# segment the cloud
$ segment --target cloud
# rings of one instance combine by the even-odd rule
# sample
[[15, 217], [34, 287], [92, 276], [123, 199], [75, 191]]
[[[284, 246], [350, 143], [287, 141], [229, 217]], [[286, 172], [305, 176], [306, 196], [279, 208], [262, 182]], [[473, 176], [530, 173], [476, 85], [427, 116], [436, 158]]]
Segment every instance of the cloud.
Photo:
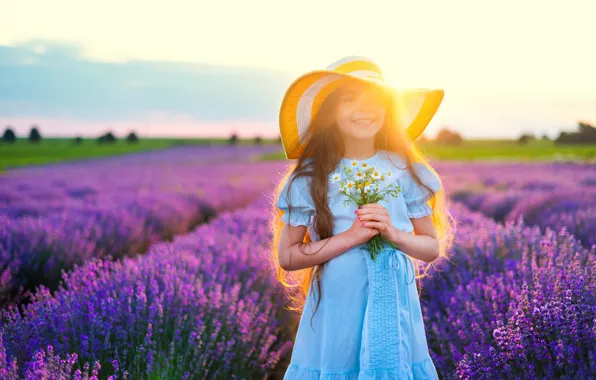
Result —
[[244, 120], [273, 123], [277, 118], [278, 108], [285, 90], [293, 78], [287, 74], [271, 70], [161, 61], [148, 61], [104, 62], [85, 59], [81, 46], [45, 40], [32, 40], [15, 46], [0, 46], [0, 118], [19, 118], [32, 115], [48, 118], [68, 117], [73, 119], [93, 121], [144, 118], [146, 114], [156, 113], [180, 115], [206, 123], [234, 122]]
[[[155, 135], [225, 135], [232, 129], [248, 136], [259, 132], [270, 137], [278, 133], [278, 111], [284, 92], [297, 75], [270, 69], [150, 60], [108, 60], [89, 57], [88, 52], [92, 47], [44, 39], [34, 39], [16, 45], [0, 47], [0, 127], [10, 124], [20, 133], [27, 133], [31, 124], [39, 124], [43, 133], [62, 136], [78, 133], [91, 136], [113, 127], [124, 133], [132, 127], [140, 133]], [[464, 74], [446, 64], [444, 75], [449, 81], [444, 102], [427, 129], [428, 134], [435, 135], [443, 125], [456, 129], [468, 137], [510, 137], [519, 135], [520, 131], [555, 134], [560, 129], [573, 129], [577, 119], [596, 120], [595, 93], [593, 87], [580, 86], [581, 70], [573, 77], [555, 73], [551, 79], [570, 83], [564, 90], [557, 90], [551, 81], [541, 80], [540, 75], [529, 76], [534, 79], [512, 86], [510, 81], [497, 86], [492, 75], [485, 73], [490, 67], [479, 65], [472, 74], [485, 75], [486, 79], [474, 79], [476, 90], [469, 88], [471, 74]], [[256, 52], [250, 51], [238, 60], [254, 59]], [[317, 51], [310, 55], [320, 57], [324, 53]], [[501, 70], [499, 75], [508, 75], [508, 70]], [[462, 60], [456, 53], [451, 60]]]

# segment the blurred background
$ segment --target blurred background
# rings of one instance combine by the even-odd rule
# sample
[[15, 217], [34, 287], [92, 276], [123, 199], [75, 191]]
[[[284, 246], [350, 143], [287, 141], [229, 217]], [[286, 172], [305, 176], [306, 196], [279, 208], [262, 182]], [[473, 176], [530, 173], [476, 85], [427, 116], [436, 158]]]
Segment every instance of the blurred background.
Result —
[[457, 226], [457, 236], [446, 260], [438, 260], [418, 283], [430, 353], [442, 379], [547, 378], [596, 379], [596, 270], [596, 66], [593, 53], [595, 4], [591, 1], [311, 1], [148, 1], [0, 0], [0, 377], [8, 379], [281, 379], [289, 363], [300, 314], [288, 310], [289, 300], [270, 265], [271, 219], [275, 190], [292, 161], [286, 160], [279, 137], [278, 112], [285, 90], [299, 76], [350, 55], [366, 56], [380, 65], [386, 81], [398, 88], [424, 87], [445, 89], [444, 101], [422, 137], [415, 142], [441, 176]]
[[[420, 142], [436, 141], [442, 144], [428, 144], [428, 154], [440, 158], [513, 157], [593, 157], [594, 125], [596, 118], [596, 91], [593, 61], [590, 57], [594, 8], [589, 1], [572, 1], [564, 3], [532, 1], [486, 4], [470, 1], [439, 2], [371, 1], [364, 6], [360, 2], [306, 1], [290, 5], [272, 1], [244, 2], [218, 2], [176, 1], [160, 4], [137, 1], [84, 3], [60, 0], [51, 3], [35, 1], [3, 2], [0, 19], [0, 115], [4, 143], [16, 138], [14, 147], [3, 144], [2, 167], [40, 161], [35, 152], [46, 156], [75, 154], [76, 147], [65, 148], [76, 138], [95, 140], [105, 135], [107, 143], [114, 137], [115, 143], [101, 148], [89, 141], [83, 154], [100, 154], [102, 150], [150, 149], [174, 143], [170, 139], [199, 140], [228, 138], [274, 140], [278, 138], [277, 114], [284, 92], [292, 81], [305, 72], [321, 68], [346, 55], [364, 55], [378, 62], [388, 82], [397, 87], [444, 87], [445, 99]], [[51, 152], [44, 151], [44, 143], [27, 153], [26, 139], [59, 139]], [[115, 148], [126, 137], [141, 139], [140, 146]], [[455, 150], [448, 145], [464, 143]]]

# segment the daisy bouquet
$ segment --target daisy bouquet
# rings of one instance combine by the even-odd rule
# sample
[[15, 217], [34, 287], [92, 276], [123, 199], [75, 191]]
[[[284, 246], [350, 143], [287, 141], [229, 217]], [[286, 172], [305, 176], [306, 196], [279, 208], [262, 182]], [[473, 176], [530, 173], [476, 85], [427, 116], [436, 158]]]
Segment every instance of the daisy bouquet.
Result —
[[[399, 194], [402, 190], [399, 184], [391, 184], [382, 188], [381, 185], [385, 183], [391, 175], [390, 171], [383, 173], [379, 172], [373, 165], [353, 161], [349, 164], [342, 164], [343, 170], [343, 174], [335, 174], [331, 176], [331, 181], [339, 184], [339, 192], [347, 197], [344, 201], [344, 206], [349, 206], [352, 202], [359, 207], [365, 204], [378, 202], [385, 199], [387, 195], [397, 198]], [[370, 254], [373, 261], [376, 261], [376, 256], [383, 248], [383, 241], [392, 247], [397, 248], [393, 242], [386, 240], [379, 234], [377, 234], [367, 242], [366, 249]]]

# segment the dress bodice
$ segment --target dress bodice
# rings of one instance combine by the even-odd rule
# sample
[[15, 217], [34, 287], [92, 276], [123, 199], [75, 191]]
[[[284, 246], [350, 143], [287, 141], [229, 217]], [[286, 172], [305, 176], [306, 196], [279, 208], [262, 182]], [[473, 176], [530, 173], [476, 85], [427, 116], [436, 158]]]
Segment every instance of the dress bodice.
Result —
[[[349, 201], [349, 197], [342, 192], [349, 177], [353, 178], [366, 170], [374, 169], [377, 178], [373, 182], [370, 191], [378, 191], [382, 192], [390, 188], [400, 188], [396, 197], [387, 194], [378, 202], [388, 209], [393, 225], [400, 230], [407, 232], [413, 232], [413, 226], [409, 218], [421, 217], [432, 214], [432, 208], [426, 203], [440, 188], [441, 184], [437, 175], [427, 166], [421, 162], [413, 162], [413, 168], [424, 184], [428, 186], [433, 192], [416, 182], [407, 167], [406, 160], [401, 156], [393, 152], [379, 149], [373, 156], [362, 160], [357, 160], [342, 158], [339, 163], [329, 175], [328, 198], [328, 205], [334, 217], [333, 236], [341, 233], [350, 228], [356, 216], [354, 211], [359, 207], [353, 202]], [[319, 239], [312, 225], [313, 219], [316, 211], [310, 192], [310, 182], [308, 177], [297, 177], [293, 184], [289, 195], [287, 183], [280, 195], [277, 206], [281, 209], [288, 210], [288, 198], [291, 202], [292, 207], [291, 214], [286, 212], [283, 217], [284, 222], [294, 225], [308, 225], [311, 239], [315, 241]]]

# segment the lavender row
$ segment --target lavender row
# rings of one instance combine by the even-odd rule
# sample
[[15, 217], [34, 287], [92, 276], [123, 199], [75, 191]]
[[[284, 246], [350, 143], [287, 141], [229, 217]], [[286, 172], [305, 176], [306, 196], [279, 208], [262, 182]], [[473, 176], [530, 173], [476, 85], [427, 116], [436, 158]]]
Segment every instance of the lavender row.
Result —
[[[53, 297], [44, 287], [36, 293], [34, 301], [18, 312], [14, 306], [3, 312], [4, 325], [1, 330], [4, 341], [4, 351], [0, 356], [0, 367], [17, 360], [12, 372], [24, 377], [28, 371], [42, 379], [60, 358], [65, 361], [61, 374], [66, 378], [74, 378], [74, 371], [85, 363], [102, 377], [127, 378], [158, 378], [162, 379], [211, 378], [248, 379], [263, 378], [291, 348], [291, 340], [279, 338], [285, 325], [283, 313], [284, 302], [269, 267], [264, 263], [268, 242], [267, 200], [263, 200], [242, 211], [225, 213], [187, 235], [175, 238], [173, 242], [155, 244], [145, 256], [114, 261], [94, 260], [66, 275], [60, 289]], [[68, 355], [76, 355], [75, 364], [68, 366]]]
[[[596, 317], [594, 297], [594, 249], [588, 251], [563, 230], [556, 233], [547, 229], [542, 231], [519, 222], [503, 226], [477, 214], [470, 213], [464, 209], [456, 209], [456, 216], [460, 223], [457, 244], [451, 254], [451, 263], [443, 263], [443, 270], [422, 284], [424, 291], [430, 292], [423, 302], [424, 314], [428, 321], [431, 348], [440, 372], [447, 377], [474, 378], [517, 377], [521, 378], [558, 377], [581, 378], [594, 372], [594, 344], [593, 321]], [[35, 348], [46, 348], [45, 343], [61, 339], [48, 336], [45, 341], [31, 345], [31, 349], [22, 355], [23, 359], [35, 357], [35, 368], [43, 367], [43, 355], [31, 353]], [[232, 282], [244, 283], [242, 272], [234, 267], [235, 261], [224, 269]], [[252, 226], [236, 228], [232, 222], [220, 226], [221, 230], [237, 233]], [[262, 242], [268, 239], [266, 233], [255, 233], [242, 238]], [[81, 354], [83, 346], [70, 350], [55, 350], [64, 356], [69, 352]], [[45, 320], [55, 320], [63, 309], [59, 309]], [[233, 255], [235, 248], [231, 245], [222, 255]], [[93, 331], [92, 327], [78, 325], [78, 331]], [[103, 360], [103, 368], [112, 368], [111, 360]], [[80, 285], [75, 282], [75, 287], [88, 291], [80, 278]], [[130, 368], [130, 363], [117, 362], [121, 368]], [[254, 210], [250, 218], [257, 216], [263, 211]], [[86, 314], [77, 319], [91, 318], [95, 315]], [[225, 237], [220, 243], [225, 245], [230, 239]], [[52, 297], [46, 295], [34, 304]], [[10, 358], [12, 353], [10, 344], [7, 348]], [[25, 362], [25, 368], [30, 368], [33, 364]], [[233, 297], [229, 302], [238, 302]], [[94, 359], [85, 359], [88, 364]], [[219, 365], [225, 367], [223, 360]]]
[[161, 194], [200, 195], [204, 185], [227, 175], [236, 177], [242, 174], [246, 164], [272, 148], [238, 147], [227, 147], [184, 147], [154, 152], [143, 152], [121, 156], [107, 157], [91, 160], [9, 170], [0, 179], [0, 213], [12, 219], [28, 216], [45, 216], [78, 207], [92, 206], [118, 206], [122, 208], [136, 206], [130, 202], [133, 197], [151, 197]]
[[557, 231], [564, 228], [588, 246], [596, 244], [596, 169], [596, 165], [576, 163], [456, 163], [440, 162], [437, 166], [441, 173], [453, 199], [464, 203], [472, 210], [480, 212], [500, 222], [515, 221], [521, 216], [528, 225], [535, 225], [542, 228], [549, 227]]
[[[267, 226], [267, 201], [252, 208], [220, 217], [193, 233], [155, 246], [148, 255], [119, 263], [94, 261], [66, 276], [64, 289], [54, 296], [40, 290], [34, 303], [19, 313], [13, 310], [3, 314], [7, 324], [2, 328], [8, 361], [15, 357], [25, 371], [52, 365], [56, 355], [77, 354], [78, 363], [99, 363], [102, 378], [114, 373], [113, 365], [117, 363], [119, 379], [125, 369], [131, 377], [184, 378], [186, 372], [195, 377], [260, 378], [290, 351], [291, 341], [280, 339], [284, 304], [280, 289], [264, 257], [270, 236]], [[422, 282], [422, 307], [432, 356], [443, 378], [586, 378], [596, 372], [593, 322], [596, 317], [596, 252], [582, 247], [577, 240], [565, 232], [541, 231], [520, 221], [501, 224], [456, 204], [454, 213], [459, 222], [457, 240], [449, 260], [438, 264]]]
[[[55, 288], [62, 272], [93, 258], [116, 258], [143, 252], [156, 241], [171, 239], [175, 235], [184, 233], [212, 217], [216, 212], [245, 206], [270, 186], [270, 179], [278, 165], [237, 162], [244, 152], [246, 162], [257, 152], [254, 148], [223, 148], [181, 148], [149, 154], [133, 155], [115, 158], [9, 171], [0, 184], [0, 306], [22, 301], [25, 292], [41, 284]], [[209, 160], [217, 163], [208, 164]]]
[[447, 261], [440, 262], [422, 282], [424, 295], [422, 304], [430, 347], [438, 370], [448, 378], [473, 379], [513, 378], [526, 379], [561, 378], [591, 379], [596, 373], [596, 331], [593, 324], [596, 319], [596, 246], [586, 250], [576, 238], [563, 231], [526, 226], [522, 219], [501, 224], [476, 213], [469, 213], [461, 206], [456, 206], [456, 215], [460, 223], [455, 244]]

